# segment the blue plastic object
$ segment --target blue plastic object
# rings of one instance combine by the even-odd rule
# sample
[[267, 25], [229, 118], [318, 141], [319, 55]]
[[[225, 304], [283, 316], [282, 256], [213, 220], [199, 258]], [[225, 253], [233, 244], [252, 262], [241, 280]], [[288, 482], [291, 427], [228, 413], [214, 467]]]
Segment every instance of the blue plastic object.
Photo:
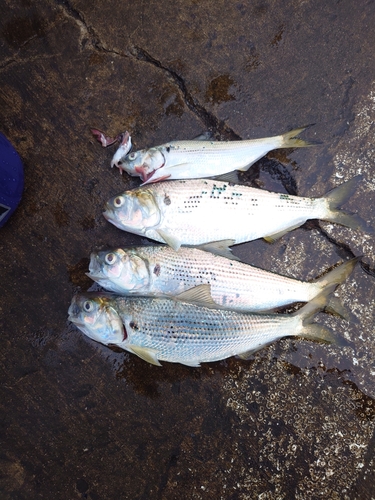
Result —
[[0, 133], [0, 227], [4, 225], [18, 205], [22, 196], [24, 185], [24, 178], [22, 162], [18, 154], [12, 145], [4, 135]]

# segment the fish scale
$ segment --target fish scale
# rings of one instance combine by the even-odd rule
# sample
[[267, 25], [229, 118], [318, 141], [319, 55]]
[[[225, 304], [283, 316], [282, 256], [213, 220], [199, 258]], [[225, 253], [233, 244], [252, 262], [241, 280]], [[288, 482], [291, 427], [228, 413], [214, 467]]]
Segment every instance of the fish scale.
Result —
[[193, 365], [202, 362], [214, 361], [259, 348], [268, 343], [288, 335], [292, 332], [301, 330], [301, 320], [294, 316], [272, 315], [256, 315], [237, 313], [232, 311], [202, 307], [192, 304], [163, 299], [124, 298], [119, 297], [113, 300], [114, 307], [124, 322], [127, 334], [126, 342], [118, 344], [120, 348], [133, 345], [148, 349], [153, 349], [157, 351], [159, 360], [173, 361]]
[[335, 285], [329, 287], [298, 311], [290, 315], [244, 313], [208, 306], [206, 284], [180, 295], [178, 300], [163, 298], [120, 297], [112, 294], [85, 293], [74, 295], [69, 310], [69, 319], [87, 336], [106, 345], [115, 345], [130, 352], [155, 365], [160, 365], [160, 361], [166, 361], [194, 366], [198, 366], [203, 362], [217, 361], [236, 355], [246, 359], [254, 352], [276, 340], [286, 336], [300, 336], [313, 340], [322, 340], [326, 342], [340, 342], [325, 326], [311, 322], [314, 315], [326, 305], [329, 295], [333, 292]]
[[121, 171], [125, 171], [131, 175], [140, 176], [145, 184], [156, 182], [167, 179], [185, 179], [210, 177], [225, 174], [234, 170], [247, 170], [252, 164], [271, 150], [277, 148], [290, 148], [311, 146], [312, 144], [297, 137], [306, 127], [301, 127], [277, 136], [236, 141], [217, 142], [208, 140], [174, 141], [150, 148], [124, 154], [121, 148], [116, 152], [110, 165], [116, 165]]
[[[308, 302], [326, 287], [334, 284], [338, 285], [344, 281], [352, 271], [358, 259], [347, 261], [314, 282], [306, 282], [272, 273], [229, 258], [196, 248], [181, 247], [178, 253], [166, 246], [157, 246], [122, 248], [91, 253], [89, 276], [106, 289], [119, 294], [151, 296], [175, 296], [196, 286], [205, 284], [209, 285], [212, 298], [218, 305], [246, 311], [264, 311], [296, 302]], [[230, 255], [227, 245], [232, 242], [225, 241], [205, 246], [206, 250], [226, 252], [224, 253]]]
[[[162, 227], [173, 234], [178, 240], [186, 244], [197, 245], [212, 241], [229, 238], [235, 240], [236, 244], [246, 241], [253, 240], [276, 231], [281, 231], [291, 225], [301, 224], [309, 218], [320, 218], [324, 213], [324, 203], [322, 199], [313, 199], [273, 193], [254, 188], [246, 187], [223, 182], [207, 180], [187, 181], [172, 181], [153, 185], [151, 189], [156, 202], [160, 208], [162, 215]], [[163, 241], [159, 234], [151, 228], [145, 235], [159, 241]], [[170, 205], [165, 205], [164, 200], [166, 194], [170, 200]]]

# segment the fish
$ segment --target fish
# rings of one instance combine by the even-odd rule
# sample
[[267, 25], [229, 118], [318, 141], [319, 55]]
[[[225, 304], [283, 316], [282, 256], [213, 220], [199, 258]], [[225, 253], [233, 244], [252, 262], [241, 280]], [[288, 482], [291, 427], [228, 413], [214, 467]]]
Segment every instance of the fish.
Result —
[[118, 228], [136, 234], [167, 244], [177, 251], [181, 245], [197, 246], [214, 241], [231, 239], [236, 244], [261, 238], [271, 242], [281, 237], [288, 232], [297, 228], [310, 219], [319, 219], [368, 232], [373, 232], [372, 228], [356, 214], [350, 214], [338, 208], [347, 201], [362, 180], [362, 176], [357, 176], [335, 188], [320, 198], [311, 198], [271, 192], [251, 187], [208, 179], [185, 180], [168, 181], [126, 191], [111, 198], [105, 205], [104, 217]]
[[126, 154], [118, 148], [111, 162], [111, 167], [115, 166], [132, 176], [139, 176], [145, 185], [163, 180], [201, 178], [223, 175], [236, 170], [245, 171], [259, 159], [273, 149], [282, 148], [296, 148], [312, 146], [314, 144], [296, 137], [308, 127], [301, 127], [277, 136], [250, 140], [230, 141], [196, 140], [173, 141], [154, 147], [131, 152]]
[[[114, 345], [138, 356], [149, 363], [160, 366], [162, 361], [182, 364], [193, 367], [199, 367], [201, 363], [212, 362], [235, 356], [245, 359], [264, 347], [284, 337], [297, 336], [307, 339], [345, 345], [344, 340], [340, 340], [326, 326], [312, 322], [315, 314], [325, 307], [327, 300], [335, 285], [329, 287], [299, 310], [291, 314], [266, 314], [244, 313], [213, 307], [209, 303], [204, 296], [209, 289], [209, 285], [202, 285], [180, 295], [178, 300], [167, 298], [122, 297], [111, 294], [94, 295], [89, 293], [74, 296], [68, 312], [68, 319], [73, 323], [87, 336], [106, 345]], [[118, 313], [115, 321], [112, 312]], [[121, 321], [123, 326], [122, 331], [120, 327]]]
[[[109, 249], [91, 253], [88, 276], [108, 291], [121, 295], [142, 296], [176, 296], [199, 285], [210, 285], [212, 299], [218, 306], [227, 307], [237, 311], [263, 312], [298, 302], [309, 302], [326, 288], [334, 284], [339, 285], [350, 275], [359, 259], [359, 257], [348, 260], [321, 277], [311, 282], [302, 281], [272, 273], [236, 260], [229, 248], [233, 241], [213, 242], [200, 248], [182, 247], [176, 252], [168, 246], [162, 245]], [[347, 317], [343, 307], [336, 297], [331, 298], [330, 307], [341, 316]]]

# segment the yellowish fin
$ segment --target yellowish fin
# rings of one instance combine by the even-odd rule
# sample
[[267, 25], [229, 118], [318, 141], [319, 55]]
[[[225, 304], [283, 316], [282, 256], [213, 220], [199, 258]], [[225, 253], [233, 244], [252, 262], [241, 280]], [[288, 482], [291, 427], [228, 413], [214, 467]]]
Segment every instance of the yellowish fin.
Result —
[[299, 316], [302, 321], [303, 328], [298, 334], [299, 337], [319, 342], [331, 343], [343, 346], [348, 344], [343, 338], [338, 338], [328, 327], [313, 322], [313, 319], [316, 314], [327, 306], [330, 296], [338, 285], [334, 284], [329, 286], [323, 291], [299, 310], [292, 314], [295, 316]]
[[132, 352], [138, 356], [145, 361], [157, 366], [161, 366], [161, 365], [157, 357], [157, 351], [153, 349], [142, 347], [135, 345], [130, 344], [125, 348], [128, 350]]
[[303, 127], [297, 128], [282, 134], [282, 143], [281, 148], [293, 148], [308, 147], [316, 145], [318, 143], [314, 143], [306, 141], [297, 137], [301, 133], [312, 125], [308, 125]]
[[328, 213], [323, 219], [332, 222], [357, 230], [372, 234], [375, 230], [370, 226], [358, 215], [349, 213], [339, 209], [339, 207], [349, 199], [357, 188], [363, 177], [361, 176], [357, 176], [330, 191], [323, 197], [327, 201], [328, 207]]

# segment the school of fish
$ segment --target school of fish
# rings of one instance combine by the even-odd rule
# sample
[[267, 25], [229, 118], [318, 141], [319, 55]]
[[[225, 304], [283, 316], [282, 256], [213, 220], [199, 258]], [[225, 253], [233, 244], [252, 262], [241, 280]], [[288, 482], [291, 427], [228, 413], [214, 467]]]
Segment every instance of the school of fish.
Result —
[[[118, 228], [165, 244], [130, 248], [112, 248], [91, 253], [88, 276], [108, 292], [83, 292], [74, 296], [68, 311], [69, 319], [88, 337], [105, 345], [115, 345], [155, 365], [164, 361], [196, 367], [202, 363], [217, 361], [233, 356], [247, 359], [256, 351], [283, 337], [297, 336], [312, 340], [344, 344], [328, 328], [312, 321], [318, 311], [327, 310], [347, 319], [348, 313], [333, 292], [353, 271], [358, 258], [345, 261], [318, 279], [308, 282], [280, 275], [240, 262], [231, 252], [232, 245], [261, 238], [271, 242], [312, 219], [320, 219], [366, 232], [373, 232], [372, 228], [356, 214], [350, 214], [340, 208], [354, 192], [361, 180], [361, 176], [355, 177], [318, 198], [301, 197], [270, 192], [233, 183], [233, 170], [245, 171], [256, 161], [272, 149], [311, 146], [309, 142], [297, 137], [306, 127], [302, 127], [278, 136], [246, 141], [218, 142], [208, 140], [174, 141], [145, 150], [131, 152], [131, 138], [128, 132], [112, 138], [95, 129], [91, 131], [104, 147], [120, 142], [111, 164], [133, 176], [139, 176], [144, 183], [138, 188], [115, 195], [105, 205], [104, 217]], [[294, 313], [279, 314], [275, 310], [295, 303], [306, 303]]]

